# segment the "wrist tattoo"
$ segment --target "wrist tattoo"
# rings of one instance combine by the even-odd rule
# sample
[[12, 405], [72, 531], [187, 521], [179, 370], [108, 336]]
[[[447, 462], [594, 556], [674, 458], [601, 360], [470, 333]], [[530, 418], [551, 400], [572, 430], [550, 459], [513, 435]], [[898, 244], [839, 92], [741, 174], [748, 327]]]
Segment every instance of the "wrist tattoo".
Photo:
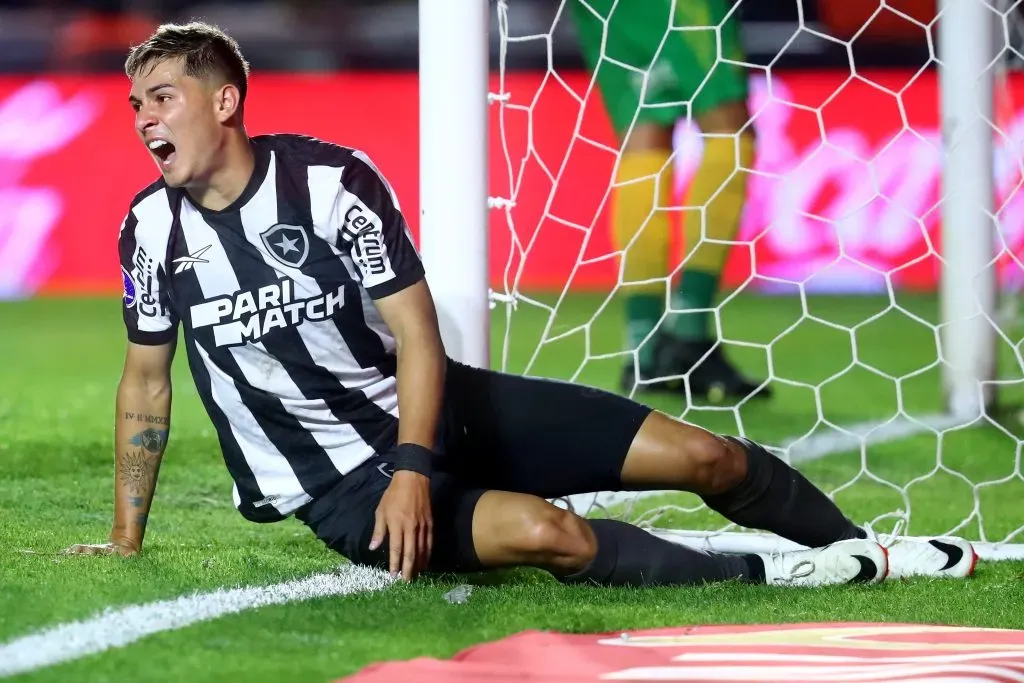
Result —
[[148, 424], [169, 425], [169, 417], [163, 416], [126, 411], [124, 414], [125, 419], [131, 420]]
[[123, 455], [118, 464], [119, 474], [123, 483], [128, 487], [129, 491], [135, 494], [151, 493], [155, 479], [157, 468], [159, 464], [159, 459], [147, 455], [144, 450], [127, 452]]
[[160, 430], [153, 428], [148, 428], [132, 436], [129, 441], [133, 446], [140, 446], [150, 453], [158, 454], [163, 452], [165, 446], [166, 446], [168, 430]]

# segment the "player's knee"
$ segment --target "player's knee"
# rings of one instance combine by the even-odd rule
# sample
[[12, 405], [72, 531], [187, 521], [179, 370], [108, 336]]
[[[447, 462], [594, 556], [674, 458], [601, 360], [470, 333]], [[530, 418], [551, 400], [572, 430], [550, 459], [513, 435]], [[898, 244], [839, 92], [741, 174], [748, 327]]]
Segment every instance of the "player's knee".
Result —
[[742, 481], [746, 473], [746, 456], [741, 446], [717, 435], [703, 431], [688, 433], [686, 445], [681, 445], [681, 452], [685, 452], [691, 474], [693, 488], [700, 494], [717, 494], [731, 489]]
[[686, 490], [702, 495], [724, 492], [741, 483], [746, 475], [746, 453], [741, 445], [704, 429], [672, 418], [655, 410], [638, 432], [622, 467], [621, 478], [625, 487], [645, 489], [669, 487]]
[[520, 542], [520, 550], [532, 559], [535, 563], [551, 567], [574, 568], [583, 565], [592, 558], [596, 551], [596, 540], [586, 521], [572, 513], [553, 506], [538, 507], [522, 519]]

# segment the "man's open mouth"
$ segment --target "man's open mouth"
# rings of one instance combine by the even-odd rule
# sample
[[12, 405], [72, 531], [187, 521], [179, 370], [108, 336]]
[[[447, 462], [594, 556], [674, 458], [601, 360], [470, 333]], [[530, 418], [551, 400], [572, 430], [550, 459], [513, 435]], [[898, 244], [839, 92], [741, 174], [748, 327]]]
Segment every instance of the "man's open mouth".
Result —
[[165, 140], [153, 140], [148, 143], [148, 147], [152, 154], [158, 158], [162, 165], [169, 165], [173, 159], [175, 152], [175, 148], [173, 144]]

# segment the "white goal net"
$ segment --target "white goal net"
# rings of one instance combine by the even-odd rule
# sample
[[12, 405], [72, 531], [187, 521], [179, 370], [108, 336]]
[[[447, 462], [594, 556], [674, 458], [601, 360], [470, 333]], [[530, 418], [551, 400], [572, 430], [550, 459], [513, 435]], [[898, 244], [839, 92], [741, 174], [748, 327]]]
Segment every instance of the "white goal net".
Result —
[[[889, 11], [927, 35], [933, 59], [922, 67], [888, 70], [860, 67], [852, 57], [847, 68], [804, 70], [749, 63], [749, 107], [756, 136], [755, 162], [747, 172], [746, 203], [710, 320], [723, 350], [746, 374], [769, 382], [772, 398], [724, 403], [698, 402], [687, 394], [653, 394], [633, 386], [633, 396], [683, 420], [760, 441], [827, 491], [854, 520], [886, 533], [898, 524], [904, 534], [959, 534], [977, 542], [982, 558], [1024, 557], [1024, 476], [1021, 459], [1024, 442], [1024, 326], [1019, 306], [1024, 270], [1024, 80], [1015, 70], [1024, 58], [1017, 0], [947, 0], [935, 17], [923, 22], [880, 3], [874, 16]], [[556, 67], [559, 42], [572, 33], [569, 3], [587, 0], [559, 0], [551, 25], [541, 32], [518, 32], [516, 0], [498, 1], [499, 68], [490, 84], [493, 367], [517, 373], [554, 377], [620, 391], [621, 369], [638, 353], [625, 342], [624, 293], [635, 284], [624, 279], [621, 252], [612, 246], [609, 223], [621, 146], [612, 132], [595, 78], [584, 70]], [[983, 3], [993, 25], [994, 49], [984, 68], [991, 71], [995, 105], [975, 107], [992, 143], [992, 205], [976, 207], [976, 219], [958, 225], [952, 189], [961, 191], [949, 129], [943, 129], [941, 65], [961, 54], [944, 54], [939, 25], [957, 3]], [[788, 546], [782, 541], [728, 524], [690, 494], [662, 491], [642, 493], [598, 492], [563, 501], [580, 513], [627, 519], [682, 541], [728, 550]], [[668, 307], [683, 264], [681, 215], [704, 208], [685, 205], [686, 191], [699, 164], [705, 140], [692, 118], [677, 123], [671, 164], [658, 181], [672, 183], [672, 203], [657, 210], [669, 213], [675, 238], [663, 283]], [[950, 367], [974, 365], [973, 394], [989, 400], [979, 411], [951, 409]], [[860, 36], [841, 41], [801, 14], [784, 51], [809, 38], [847, 47]], [[518, 50], [541, 45], [549, 56], [546, 70], [509, 69]], [[981, 263], [965, 261], [966, 245], [990, 243]], [[665, 26], [665, 40], [675, 31], [716, 31], [717, 26]], [[949, 301], [967, 291], [968, 306], [954, 311]], [[644, 64], [633, 64], [636, 79], [649, 79]], [[979, 92], [970, 88], [957, 96], [968, 101]], [[993, 281], [1000, 297], [978, 285]]]

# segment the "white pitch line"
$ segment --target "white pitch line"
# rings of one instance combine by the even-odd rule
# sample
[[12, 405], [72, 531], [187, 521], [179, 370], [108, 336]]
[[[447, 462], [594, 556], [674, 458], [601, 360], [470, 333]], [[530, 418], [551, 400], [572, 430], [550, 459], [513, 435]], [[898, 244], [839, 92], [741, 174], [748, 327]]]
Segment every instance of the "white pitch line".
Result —
[[866, 446], [900, 440], [922, 433], [931, 432], [935, 433], [969, 424], [973, 420], [965, 420], [961, 417], [947, 414], [934, 414], [911, 420], [904, 418], [882, 421], [869, 421], [843, 426], [841, 431], [832, 431], [814, 435], [805, 438], [786, 441], [782, 447], [788, 450], [791, 464], [812, 461], [834, 454], [859, 449], [864, 442]]
[[196, 623], [255, 608], [325, 597], [382, 590], [394, 581], [385, 571], [343, 564], [336, 572], [265, 586], [225, 589], [168, 600], [119, 608], [108, 608], [98, 615], [87, 620], [65, 623], [0, 645], [0, 677], [10, 676], [53, 665], [129, 644], [154, 633], [182, 628]]

